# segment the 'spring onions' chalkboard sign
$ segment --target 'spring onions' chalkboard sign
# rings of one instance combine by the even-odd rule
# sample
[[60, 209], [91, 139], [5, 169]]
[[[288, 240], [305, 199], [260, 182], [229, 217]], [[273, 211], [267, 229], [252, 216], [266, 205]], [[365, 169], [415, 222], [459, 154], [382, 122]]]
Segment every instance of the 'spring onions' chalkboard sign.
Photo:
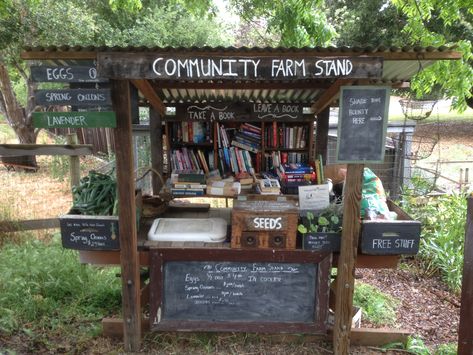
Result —
[[151, 290], [150, 299], [151, 328], [155, 330], [185, 330], [259, 331], [312, 332], [325, 330], [328, 305], [328, 273], [330, 262], [329, 254], [294, 251], [215, 249], [188, 249], [184, 250], [160, 249], [151, 251]]
[[341, 88], [338, 130], [337, 153], [337, 161], [340, 163], [380, 163], [384, 162], [385, 143], [388, 115], [389, 97], [390, 87], [364, 86], [348, 86]]

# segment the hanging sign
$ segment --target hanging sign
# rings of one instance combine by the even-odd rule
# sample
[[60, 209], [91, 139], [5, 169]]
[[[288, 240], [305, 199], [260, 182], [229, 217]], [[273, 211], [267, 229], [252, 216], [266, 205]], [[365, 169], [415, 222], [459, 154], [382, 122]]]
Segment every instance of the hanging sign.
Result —
[[35, 82], [101, 82], [106, 80], [98, 76], [96, 67], [94, 65], [64, 66], [54, 66], [42, 65], [40, 66], [31, 66], [31, 79]]
[[33, 126], [36, 128], [90, 128], [105, 127], [116, 128], [116, 119], [115, 112], [109, 111], [100, 112], [94, 111], [87, 112], [33, 112]]
[[258, 80], [295, 80], [333, 78], [378, 78], [382, 77], [383, 59], [379, 57], [293, 57], [289, 56], [281, 57], [254, 56], [250, 57], [234, 56], [215, 56], [187, 55], [173, 56], [166, 53], [137, 53], [131, 56], [125, 53], [98, 53], [98, 69], [101, 76], [118, 79], [146, 79], [169, 80]]
[[337, 154], [337, 161], [340, 163], [382, 163], [384, 160], [386, 132], [387, 128], [389, 99], [390, 87], [362, 86], [341, 87], [338, 129]]
[[292, 120], [297, 121], [304, 120], [303, 110], [303, 106], [299, 104], [263, 103], [215, 103], [191, 104], [176, 105], [176, 113], [175, 120], [188, 120], [193, 121], [197, 120], [208, 121], [279, 121], [277, 120], [288, 121]]
[[35, 103], [38, 105], [50, 106], [48, 105], [71, 105], [79, 107], [86, 106], [96, 106], [111, 105], [111, 94], [109, 89], [78, 89], [60, 90], [49, 89], [45, 90], [35, 90]]

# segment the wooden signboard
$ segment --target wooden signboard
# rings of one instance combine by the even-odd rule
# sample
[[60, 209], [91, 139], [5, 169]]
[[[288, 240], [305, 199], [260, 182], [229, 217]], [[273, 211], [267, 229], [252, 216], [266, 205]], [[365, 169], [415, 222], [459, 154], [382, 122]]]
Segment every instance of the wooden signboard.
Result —
[[60, 223], [62, 244], [64, 248], [79, 250], [119, 250], [118, 222], [118, 217], [110, 216], [95, 216], [73, 215], [60, 216]]
[[291, 121], [289, 120], [300, 121], [306, 119], [314, 119], [314, 117], [303, 116], [303, 106], [299, 104], [256, 103], [252, 104], [248, 103], [239, 103], [229, 102], [227, 103], [215, 103], [193, 104], [186, 104], [176, 105], [176, 116], [172, 118], [173, 120], [208, 121], [239, 121], [243, 122], [252, 121]]
[[326, 328], [330, 258], [329, 254], [263, 250], [195, 249], [178, 250], [174, 249], [151, 249], [151, 262], [150, 289], [150, 318], [152, 330], [177, 330], [283, 332], [324, 332]]
[[232, 56], [203, 56], [199, 55], [179, 56], [174, 56], [167, 53], [135, 53], [131, 54], [115, 52], [116, 53], [98, 53], [98, 69], [101, 76], [117, 79], [145, 79], [168, 80], [225, 80], [229, 81], [242, 80], [260, 81], [265, 80], [300, 80], [330, 78], [378, 78], [382, 77], [383, 59], [378, 57], [278, 57], [256, 56], [252, 57]]
[[35, 82], [102, 82], [108, 80], [98, 76], [96, 67], [93, 65], [65, 66], [54, 66], [42, 65], [40, 66], [31, 66], [31, 79]]
[[101, 112], [92, 111], [88, 112], [33, 112], [33, 126], [36, 128], [90, 128], [105, 127], [116, 128], [116, 119], [115, 112], [107, 111]]
[[382, 163], [384, 160], [385, 144], [388, 116], [389, 97], [390, 87], [362, 86], [341, 87], [339, 116], [337, 150], [337, 161], [340, 163]]
[[45, 106], [54, 105], [69, 105], [79, 107], [88, 106], [98, 106], [111, 105], [111, 95], [109, 89], [80, 89], [58, 90], [50, 89], [52, 90], [35, 90], [35, 104]]

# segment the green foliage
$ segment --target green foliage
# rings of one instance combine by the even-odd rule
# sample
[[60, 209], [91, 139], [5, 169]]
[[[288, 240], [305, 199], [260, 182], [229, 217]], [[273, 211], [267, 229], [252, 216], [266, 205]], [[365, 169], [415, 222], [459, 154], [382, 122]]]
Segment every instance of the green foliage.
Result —
[[396, 320], [396, 309], [399, 303], [398, 300], [382, 292], [375, 287], [361, 282], [356, 282], [353, 300], [353, 304], [358, 307], [362, 308], [364, 318], [365, 317], [371, 322], [378, 325], [393, 325]]
[[407, 213], [417, 220], [421, 221], [422, 225], [419, 258], [422, 264], [423, 269], [428, 273], [434, 273], [439, 272], [442, 278], [449, 288], [457, 293], [461, 287], [463, 259], [464, 240], [466, 217], [466, 194], [452, 194], [434, 198], [430, 198], [426, 204], [416, 204], [416, 198], [407, 195], [403, 196], [403, 206]]
[[35, 240], [26, 242], [20, 245], [10, 244], [5, 245], [0, 251], [0, 332], [13, 333], [22, 330], [26, 332], [36, 331], [41, 332], [58, 330], [66, 327], [75, 332], [78, 325], [85, 326], [88, 330], [92, 330], [103, 316], [119, 312], [120, 306], [120, 281], [115, 277], [116, 268], [99, 269], [84, 265], [80, 265], [77, 259], [77, 252], [63, 249], [59, 242], [59, 238], [55, 237], [53, 242], [48, 244]]
[[458, 353], [457, 350], [457, 344], [455, 343], [450, 343], [448, 344], [442, 344], [435, 349], [434, 355], [455, 355]]
[[279, 0], [275, 1], [267, 0], [231, 0], [231, 3], [235, 8], [237, 12], [243, 20], [249, 23], [257, 22], [262, 18], [266, 23], [267, 34], [262, 33], [259, 35], [272, 39], [275, 35], [279, 40], [279, 45], [289, 47], [293, 47], [324, 45], [328, 45], [334, 36], [335, 32], [332, 26], [328, 24], [325, 12], [323, 6], [323, 1], [319, 0]]
[[302, 219], [303, 223], [298, 225], [298, 231], [303, 234], [314, 232], [314, 233], [319, 232], [327, 233], [328, 232], [340, 232], [342, 227], [342, 217], [343, 209], [341, 205], [333, 204], [321, 211], [316, 216], [311, 211], [307, 212], [307, 216]]
[[431, 93], [432, 88], [440, 87], [443, 95], [449, 98], [454, 98], [453, 107], [461, 112], [467, 108], [466, 99], [470, 97], [473, 84], [473, 77], [471, 44], [473, 40], [473, 9], [469, 0], [450, 0], [448, 4], [440, 0], [427, 0], [407, 2], [402, 0], [393, 0], [394, 5], [407, 16], [407, 21], [403, 31], [406, 35], [410, 45], [432, 46], [451, 45], [455, 43], [457, 48], [463, 55], [461, 60], [439, 62], [424, 70], [415, 77], [411, 87], [418, 97]]
[[401, 32], [405, 22], [405, 16], [390, 2], [383, 0], [357, 1], [341, 0], [332, 0], [327, 2], [328, 21], [334, 26], [337, 33], [337, 37], [334, 42], [340, 46], [378, 46], [382, 44], [392, 46], [400, 46], [404, 45], [406, 36]]

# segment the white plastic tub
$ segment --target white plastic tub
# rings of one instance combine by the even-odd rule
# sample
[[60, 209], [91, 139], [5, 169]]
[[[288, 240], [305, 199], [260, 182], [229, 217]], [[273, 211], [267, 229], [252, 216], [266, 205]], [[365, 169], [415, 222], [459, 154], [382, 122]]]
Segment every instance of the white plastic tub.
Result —
[[227, 222], [221, 218], [159, 218], [154, 220], [152, 225], [148, 234], [148, 239], [155, 241], [181, 241], [204, 242], [222, 242], [225, 240], [227, 232]]

